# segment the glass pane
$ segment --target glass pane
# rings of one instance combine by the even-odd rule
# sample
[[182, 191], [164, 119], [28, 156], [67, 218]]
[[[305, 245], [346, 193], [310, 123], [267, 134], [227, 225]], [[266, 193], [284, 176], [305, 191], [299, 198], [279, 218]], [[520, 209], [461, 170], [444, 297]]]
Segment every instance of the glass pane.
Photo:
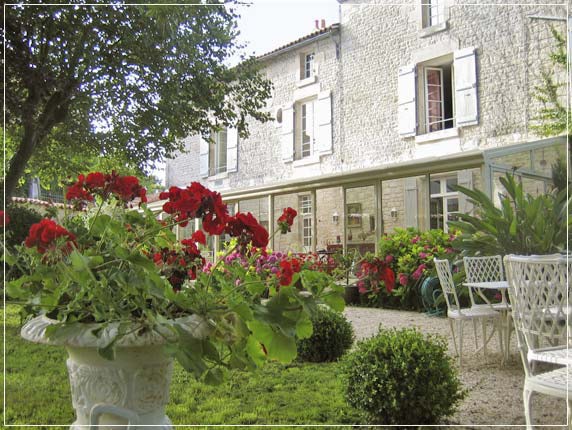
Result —
[[455, 192], [451, 187], [455, 185], [457, 185], [458, 181], [456, 177], [454, 178], [447, 178], [446, 181], [446, 191], [449, 192]]
[[431, 180], [430, 183], [430, 193], [433, 194], [440, 194], [441, 192], [441, 181], [439, 180]]
[[268, 230], [269, 226], [268, 205], [268, 201], [267, 197], [262, 197], [254, 199], [245, 200], [239, 201], [239, 211], [243, 213], [250, 212], [257, 219], [260, 224]]
[[320, 189], [316, 191], [316, 229], [317, 251], [323, 250], [331, 252], [342, 250], [343, 227], [345, 215], [343, 205], [343, 191], [342, 187], [336, 187], [334, 188]]
[[281, 195], [274, 197], [274, 214], [273, 219], [276, 220], [281, 216], [285, 208], [291, 207], [297, 211], [299, 215], [295, 218], [290, 232], [283, 234], [277, 233], [274, 240], [274, 250], [282, 252], [290, 252], [298, 253], [311, 251], [312, 235], [312, 219], [313, 203], [310, 195], [306, 193], [293, 193], [291, 194]]
[[430, 229], [443, 229], [443, 198], [431, 198], [430, 203]]
[[370, 186], [346, 189], [346, 206], [347, 250], [356, 249], [362, 254], [375, 251], [375, 244], [377, 240], [376, 231], [376, 198], [374, 185]]
[[447, 210], [449, 213], [452, 212], [458, 212], [459, 210], [459, 202], [457, 198], [448, 198], [447, 201]]

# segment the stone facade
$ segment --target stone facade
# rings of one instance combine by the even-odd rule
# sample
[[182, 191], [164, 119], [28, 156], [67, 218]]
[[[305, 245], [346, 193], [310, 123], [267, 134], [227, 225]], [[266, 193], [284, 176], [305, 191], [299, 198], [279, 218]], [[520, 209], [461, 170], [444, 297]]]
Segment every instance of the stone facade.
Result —
[[[530, 1], [520, 5], [502, 4], [477, 5], [458, 0], [442, 0], [441, 23], [423, 29], [423, 10], [420, 0], [397, 6], [380, 1], [340, 0], [340, 24], [319, 31], [261, 57], [263, 73], [275, 86], [267, 105], [268, 111], [283, 122], [252, 123], [250, 137], [238, 141], [238, 171], [205, 178], [199, 176], [199, 137], [187, 138], [188, 153], [180, 155], [167, 163], [167, 185], [183, 186], [196, 179], [238, 201], [247, 198], [251, 189], [268, 190], [268, 194], [280, 193], [282, 184], [297, 192], [274, 196], [274, 219], [286, 202], [296, 209], [299, 202], [298, 193], [312, 193], [314, 205], [314, 249], [325, 249], [329, 246], [374, 243], [381, 232], [390, 232], [397, 227], [413, 226], [425, 229], [430, 227], [430, 181], [446, 172], [461, 185], [497, 192], [499, 171], [485, 178], [483, 151], [540, 141], [531, 128], [541, 104], [532, 96], [541, 81], [541, 71], [551, 71], [549, 56], [556, 46], [550, 27], [565, 35], [566, 21], [530, 18], [535, 16], [566, 17], [566, 6], [542, 6]], [[298, 102], [329, 94], [331, 104], [331, 148], [310, 159], [285, 160], [283, 150], [285, 119]], [[425, 130], [427, 95], [423, 91], [425, 69], [447, 63], [451, 77], [453, 114], [456, 122], [454, 127], [430, 133]], [[500, 164], [525, 165], [547, 178], [558, 151], [537, 149], [533, 154], [511, 154]], [[416, 124], [409, 135], [403, 133], [402, 106], [406, 91], [413, 93]], [[314, 81], [301, 82], [300, 71], [303, 54], [314, 51]], [[301, 250], [301, 227], [295, 227], [292, 236], [279, 249]], [[362, 226], [352, 226], [346, 210], [353, 203], [361, 204]], [[528, 179], [523, 183], [530, 192], [543, 192], [544, 184]], [[409, 67], [415, 75], [408, 90], [401, 77]], [[460, 197], [460, 211], [468, 211], [471, 207]], [[469, 81], [467, 89], [459, 88], [462, 78]], [[338, 224], [333, 221], [334, 212], [339, 216]], [[244, 203], [239, 210], [250, 209]]]

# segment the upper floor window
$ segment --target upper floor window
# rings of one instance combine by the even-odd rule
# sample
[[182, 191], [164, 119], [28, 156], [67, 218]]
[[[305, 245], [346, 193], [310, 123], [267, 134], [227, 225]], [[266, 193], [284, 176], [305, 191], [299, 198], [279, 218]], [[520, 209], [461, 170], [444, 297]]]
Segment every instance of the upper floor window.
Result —
[[444, 2], [443, 0], [422, 0], [422, 27], [424, 28], [434, 26], [444, 22], [443, 10]]
[[309, 157], [313, 154], [316, 134], [315, 112], [315, 100], [311, 100], [296, 104], [295, 109], [295, 138], [294, 159], [298, 160], [307, 157]]
[[302, 54], [300, 65], [301, 63], [300, 79], [306, 79], [312, 77], [314, 74], [314, 53], [313, 52], [309, 53]]
[[214, 176], [228, 172], [236, 172], [238, 168], [238, 134], [237, 129], [229, 127], [224, 128], [219, 131], [214, 131], [210, 134], [209, 139], [200, 138], [200, 176], [204, 178]]
[[419, 66], [419, 75], [421, 80], [420, 91], [423, 96], [419, 98], [419, 111], [423, 113], [423, 117], [419, 119], [419, 131], [427, 133], [454, 127], [454, 123], [452, 65], [452, 61], [448, 61], [438, 66]]
[[476, 56], [474, 48], [465, 48], [448, 55], [413, 65], [404, 66], [399, 69], [398, 87], [399, 97], [398, 109], [399, 123], [399, 134], [404, 137], [418, 135], [440, 131], [446, 129], [478, 124], [478, 111], [476, 65]]
[[209, 144], [209, 177], [217, 174], [227, 172], [227, 146], [228, 142], [227, 137], [227, 130], [225, 129], [211, 134], [211, 141]]

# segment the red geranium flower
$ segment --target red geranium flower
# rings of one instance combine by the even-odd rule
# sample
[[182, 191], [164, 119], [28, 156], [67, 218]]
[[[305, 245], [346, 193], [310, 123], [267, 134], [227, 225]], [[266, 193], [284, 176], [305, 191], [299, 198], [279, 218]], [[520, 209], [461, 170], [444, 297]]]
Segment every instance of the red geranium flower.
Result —
[[279, 263], [280, 269], [277, 275], [280, 285], [284, 286], [291, 285], [292, 279], [294, 272], [291, 263], [285, 260], [284, 260]]
[[281, 234], [285, 234], [291, 231], [291, 226], [293, 225], [294, 219], [297, 215], [297, 211], [290, 207], [288, 207], [283, 210], [283, 214], [277, 220]]
[[251, 242], [254, 247], [266, 247], [268, 243], [269, 237], [268, 233], [264, 227], [260, 225], [254, 216], [249, 212], [246, 214], [238, 212], [235, 217], [230, 217], [226, 226], [226, 232], [231, 236], [239, 238], [239, 243], [244, 246]]
[[30, 248], [36, 246], [39, 252], [43, 254], [49, 249], [55, 249], [56, 242], [59, 237], [67, 237], [66, 243], [63, 250], [67, 251], [71, 250], [72, 244], [76, 239], [75, 235], [53, 221], [49, 219], [44, 219], [37, 223], [31, 226], [28, 236], [25, 241], [25, 246]]

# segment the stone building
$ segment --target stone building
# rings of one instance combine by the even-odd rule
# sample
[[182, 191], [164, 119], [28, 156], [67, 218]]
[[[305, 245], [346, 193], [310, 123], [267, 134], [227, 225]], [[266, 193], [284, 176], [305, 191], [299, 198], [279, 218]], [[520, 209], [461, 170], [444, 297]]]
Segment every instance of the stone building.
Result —
[[541, 105], [533, 96], [543, 70], [551, 71], [550, 53], [556, 48], [550, 26], [565, 34], [565, 6], [464, 4], [457, 0], [416, 0], [400, 6], [370, 1], [340, 1], [340, 23], [321, 27], [310, 34], [259, 57], [265, 76], [275, 84], [267, 106], [275, 121], [250, 124], [251, 134], [248, 139], [239, 139], [235, 130], [214, 133], [210, 142], [196, 135], [187, 139], [188, 152], [167, 162], [167, 186], [184, 186], [195, 179], [221, 192], [234, 211], [251, 212], [272, 232], [274, 222], [285, 206], [294, 207], [300, 214], [291, 234], [275, 238], [273, 249], [297, 251], [347, 249], [374, 251], [378, 237], [396, 227], [447, 228], [447, 221], [472, 208], [463, 195], [451, 190], [452, 184], [481, 189], [495, 197], [500, 190], [499, 177], [514, 170], [530, 193], [543, 193], [551, 186], [551, 164], [566, 152], [565, 138], [542, 139], [534, 134], [531, 127]]

